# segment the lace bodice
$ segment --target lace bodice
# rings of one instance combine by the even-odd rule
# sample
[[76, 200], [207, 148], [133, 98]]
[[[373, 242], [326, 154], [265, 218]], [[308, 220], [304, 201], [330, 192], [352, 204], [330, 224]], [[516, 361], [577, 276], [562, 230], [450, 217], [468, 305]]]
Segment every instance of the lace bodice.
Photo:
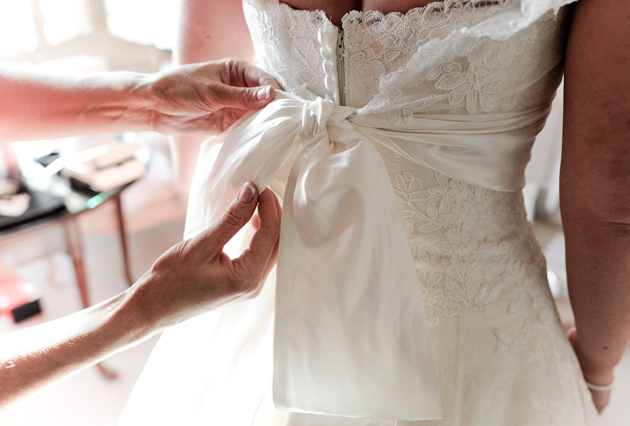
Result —
[[332, 24], [323, 12], [295, 10], [276, 0], [246, 0], [244, 6], [257, 56], [263, 67], [273, 74], [286, 90], [295, 91], [304, 86], [316, 94], [370, 112], [385, 112], [394, 122], [414, 113], [466, 113], [503, 112], [529, 108], [549, 102], [561, 78], [565, 36], [564, 13], [557, 16], [551, 11], [507, 41], [486, 38], [465, 37], [446, 48], [438, 41], [444, 41], [455, 31], [475, 25], [496, 14], [519, 9], [521, 3], [517, 0], [481, 1], [448, 0], [413, 9], [405, 14], [351, 11], [344, 16], [341, 30]]
[[[453, 32], [479, 23], [498, 13], [519, 9], [521, 2], [514, 0], [488, 2], [449, 0], [410, 10], [407, 14], [353, 11], [344, 16], [342, 31], [333, 25], [321, 11], [295, 10], [276, 0], [245, 0], [244, 8], [259, 61], [290, 92], [305, 87], [316, 94], [359, 109], [359, 113], [378, 113], [394, 124], [425, 114], [480, 114], [526, 110], [550, 103], [561, 78], [567, 14], [563, 10], [557, 15], [551, 12], [506, 41], [488, 38], [464, 37], [445, 50], [429, 46], [449, 37]], [[453, 179], [439, 172], [410, 162], [386, 148], [379, 148], [392, 182], [417, 268], [429, 321], [436, 324], [442, 319], [489, 307], [501, 298], [509, 298], [510, 312], [516, 312], [528, 297], [527, 276], [540, 276], [544, 261], [526, 218], [520, 193], [493, 191]], [[406, 73], [414, 66], [423, 47], [426, 51], [411, 79]]]

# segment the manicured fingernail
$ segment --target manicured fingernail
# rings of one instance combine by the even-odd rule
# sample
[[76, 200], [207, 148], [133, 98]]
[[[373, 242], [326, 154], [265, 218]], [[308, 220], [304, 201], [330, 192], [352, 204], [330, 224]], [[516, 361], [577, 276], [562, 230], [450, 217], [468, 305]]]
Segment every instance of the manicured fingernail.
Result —
[[260, 101], [264, 101], [270, 98], [270, 95], [271, 87], [269, 86], [262, 88], [257, 92], [257, 99]]
[[243, 185], [243, 186], [241, 191], [238, 196], [239, 201], [243, 202], [244, 203], [248, 203], [252, 201], [256, 192], [256, 190], [254, 186], [248, 182]]

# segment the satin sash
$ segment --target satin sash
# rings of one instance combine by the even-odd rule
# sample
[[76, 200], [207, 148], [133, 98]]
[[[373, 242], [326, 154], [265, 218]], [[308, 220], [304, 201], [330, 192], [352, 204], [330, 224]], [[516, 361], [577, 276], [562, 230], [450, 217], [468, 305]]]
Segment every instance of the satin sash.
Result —
[[519, 113], [467, 116], [426, 116], [413, 118], [408, 125], [393, 125], [381, 117], [356, 115], [353, 108], [337, 106], [305, 90], [299, 96], [279, 91], [270, 106], [243, 118], [221, 137], [226, 138], [212, 167], [203, 162], [212, 140], [201, 149], [196, 187], [192, 190], [185, 235], [188, 239], [221, 217], [242, 186], [248, 180], [265, 189], [278, 174], [286, 178], [277, 276], [273, 392], [276, 408], [296, 412], [385, 419], [424, 420], [441, 418], [441, 405], [432, 347], [416, 272], [387, 172], [373, 142], [382, 143], [414, 162], [428, 166], [454, 178], [495, 190], [515, 191], [523, 187], [523, 173], [535, 135], [543, 125], [548, 108]]

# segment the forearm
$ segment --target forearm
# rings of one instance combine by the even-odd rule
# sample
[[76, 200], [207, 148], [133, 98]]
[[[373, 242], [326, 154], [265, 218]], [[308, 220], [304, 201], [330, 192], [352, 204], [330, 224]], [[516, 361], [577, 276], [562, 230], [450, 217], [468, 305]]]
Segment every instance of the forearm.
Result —
[[563, 218], [566, 246], [567, 274], [571, 304], [574, 311], [579, 344], [576, 348], [587, 379], [592, 382], [603, 385], [612, 382], [612, 372], [623, 356], [630, 340], [630, 224], [610, 222], [593, 218], [581, 203], [566, 198], [563, 201]]
[[629, 91], [627, 75], [630, 58], [626, 47], [630, 37], [630, 33], [624, 24], [630, 17], [630, 7], [624, 2], [609, 4], [601, 0], [584, 0], [576, 4], [568, 39], [565, 63], [565, 91], [562, 161], [560, 181], [561, 209], [566, 241], [567, 275], [571, 302], [575, 315], [577, 336], [575, 347], [587, 381], [603, 386], [612, 380], [612, 369], [622, 357], [630, 339], [630, 197], [627, 192], [630, 187], [630, 140], [629, 103], [619, 95]]
[[18, 399], [52, 384], [123, 349], [148, 338], [153, 332], [132, 309], [128, 291], [93, 307], [63, 318], [0, 337], [0, 410]]
[[98, 133], [111, 133], [132, 130], [150, 130], [152, 125], [149, 98], [149, 84], [148, 76], [136, 73], [122, 72], [66, 76], [48, 75], [28, 70], [13, 68], [0, 68], [0, 141], [16, 141], [46, 139]]
[[[269, 189], [260, 193], [248, 182], [220, 219], [195, 237], [174, 246], [159, 257], [148, 272], [130, 288], [124, 292], [100, 304], [67, 317], [0, 337], [0, 409], [25, 396], [66, 377], [115, 353], [131, 346], [167, 328], [214, 309], [256, 296], [277, 259], [281, 211], [278, 201]], [[232, 259], [223, 252], [223, 248], [251, 219], [255, 211], [259, 211], [259, 225], [247, 250], [238, 258]]]

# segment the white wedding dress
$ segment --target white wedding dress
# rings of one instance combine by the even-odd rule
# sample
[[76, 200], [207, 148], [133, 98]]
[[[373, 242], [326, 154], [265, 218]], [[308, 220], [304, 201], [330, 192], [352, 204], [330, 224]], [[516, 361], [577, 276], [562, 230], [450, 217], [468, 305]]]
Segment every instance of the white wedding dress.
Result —
[[[445, 1], [399, 14], [351, 12], [343, 18], [343, 32], [330, 23], [323, 12], [297, 11], [275, 0], [244, 0], [244, 10], [260, 64], [288, 91], [262, 112], [244, 119], [218, 139], [207, 143], [200, 153], [187, 220], [187, 238], [202, 230], [235, 194], [244, 179], [271, 186], [285, 198], [277, 291], [273, 277], [258, 298], [204, 315], [165, 332], [147, 364], [122, 416], [121, 425], [391, 426], [577, 426], [598, 424], [597, 416], [574, 353], [561, 328], [547, 281], [545, 261], [526, 216], [520, 190], [531, 144], [544, 123], [562, 75], [564, 49], [570, 14], [564, 0]], [[327, 249], [352, 241], [349, 249], [380, 244], [373, 252], [389, 259], [383, 262], [340, 251], [328, 258], [316, 249], [322, 240], [316, 216], [304, 219], [315, 206], [312, 189], [331, 194], [345, 186], [355, 189], [354, 205], [368, 205], [381, 212], [395, 205], [399, 214], [390, 219], [319, 210], [325, 224], [341, 219], [364, 224], [360, 236], [344, 229]], [[402, 285], [400, 297], [387, 280], [372, 277], [382, 271], [398, 276], [410, 264], [417, 295]], [[352, 277], [339, 279], [331, 289], [324, 282], [348, 271], [372, 270], [361, 278], [371, 290], [347, 291]], [[397, 310], [413, 308], [412, 321], [402, 314], [393, 327], [381, 303], [384, 298]], [[342, 294], [356, 303], [350, 315], [332, 302]], [[339, 168], [353, 170], [340, 184], [325, 178]], [[318, 146], [333, 146], [314, 166], [308, 162]], [[321, 352], [322, 334], [331, 338], [331, 350]], [[362, 377], [382, 377], [374, 390]], [[347, 159], [361, 151], [363, 156], [356, 164]], [[374, 314], [355, 319], [363, 307]], [[362, 373], [353, 371], [353, 361], [365, 367]], [[350, 155], [330, 166], [344, 152]], [[309, 277], [298, 277], [306, 267]]]

